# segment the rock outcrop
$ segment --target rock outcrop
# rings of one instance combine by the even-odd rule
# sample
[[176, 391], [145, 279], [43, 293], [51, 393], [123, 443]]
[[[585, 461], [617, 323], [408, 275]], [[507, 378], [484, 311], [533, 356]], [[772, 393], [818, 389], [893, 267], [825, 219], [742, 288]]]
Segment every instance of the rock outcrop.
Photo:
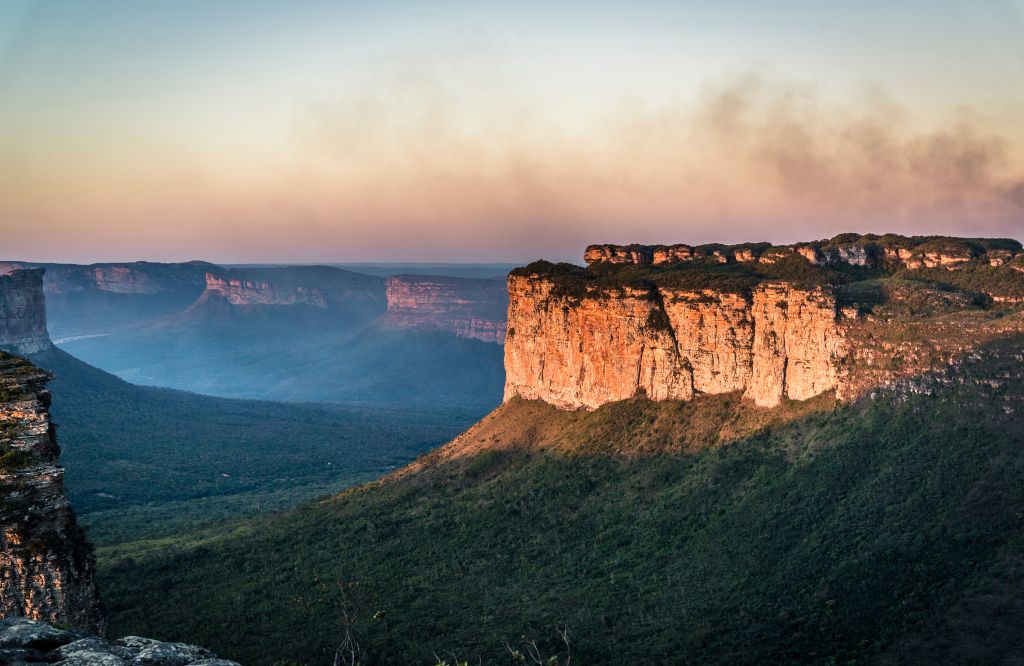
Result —
[[586, 264], [604, 263], [660, 266], [709, 259], [722, 263], [737, 262], [756, 262], [773, 264], [790, 256], [798, 256], [815, 265], [847, 265], [867, 268], [916, 270], [938, 268], [954, 271], [973, 265], [1001, 266], [1024, 256], [1024, 250], [1018, 241], [1007, 239], [976, 239], [941, 237], [908, 237], [890, 234], [885, 236], [849, 234], [843, 234], [832, 239], [774, 247], [767, 243], [732, 245], [712, 245], [692, 246], [683, 244], [669, 245], [591, 245], [583, 252]]
[[59, 452], [49, 414], [50, 396], [44, 386], [51, 376], [22, 359], [0, 352], [0, 618], [21, 616], [88, 629], [96, 629], [101, 620], [93, 578], [93, 557], [78, 525], [63, 487], [63, 471], [58, 461]]
[[514, 396], [542, 400], [566, 409], [592, 408], [642, 392], [652, 399], [689, 399], [696, 393], [714, 394], [744, 391], [757, 405], [776, 406], [783, 398], [804, 399], [837, 388], [839, 360], [845, 352], [845, 339], [835, 298], [821, 289], [802, 289], [781, 283], [760, 284], [751, 295], [707, 289], [693, 290], [652, 287], [596, 289], [577, 298], [559, 293], [556, 280], [532, 276], [512, 275], [509, 279], [509, 330], [505, 348], [506, 400]]
[[771, 248], [765, 244], [689, 246], [589, 246], [584, 256], [588, 269], [540, 262], [510, 274], [508, 330], [505, 348], [505, 398], [539, 399], [564, 409], [590, 408], [642, 394], [654, 400], [688, 400], [697, 395], [739, 392], [756, 406], [775, 407], [785, 400], [802, 401], [833, 391], [839, 400], [854, 400], [876, 387], [928, 370], [996, 336], [1024, 329], [1024, 273], [1015, 269], [1024, 259], [1018, 242], [1006, 240], [843, 236], [831, 240]]
[[280, 286], [264, 280], [236, 277], [223, 277], [208, 272], [206, 276], [206, 289], [209, 294], [221, 297], [232, 305], [289, 305], [302, 304], [322, 308], [327, 308], [327, 298], [324, 292], [316, 287], [296, 286]]
[[359, 303], [384, 309], [385, 301], [382, 279], [331, 267], [310, 266], [306, 267], [276, 267], [211, 271], [206, 274], [206, 290], [201, 298], [221, 300], [233, 306], [254, 306], [303, 305], [327, 310], [338, 304], [348, 305]]
[[148, 295], [183, 291], [192, 294], [194, 299], [201, 292], [205, 284], [204, 277], [207, 271], [220, 271], [215, 265], [204, 262], [195, 261], [182, 263], [133, 262], [92, 264], [88, 265], [20, 262], [0, 262], [0, 272], [30, 268], [46, 268], [44, 287], [46, 294], [76, 294], [90, 291], [124, 295], [139, 294]]
[[502, 344], [505, 339], [508, 296], [505, 286], [500, 280], [414, 275], [396, 275], [388, 279], [386, 287], [387, 311], [381, 322], [386, 328], [450, 332], [457, 336]]
[[47, 330], [46, 321], [45, 298], [43, 288], [44, 269], [13, 269], [5, 275], [0, 275], [0, 349], [4, 349], [20, 354], [34, 354], [50, 348], [51, 344]]
[[240, 666], [235, 662], [217, 658], [213, 652], [205, 648], [184, 643], [166, 642], [131, 635], [112, 642], [89, 633], [58, 628], [46, 623], [22, 618], [0, 620], [0, 663], [16, 666], [45, 663], [66, 666]]

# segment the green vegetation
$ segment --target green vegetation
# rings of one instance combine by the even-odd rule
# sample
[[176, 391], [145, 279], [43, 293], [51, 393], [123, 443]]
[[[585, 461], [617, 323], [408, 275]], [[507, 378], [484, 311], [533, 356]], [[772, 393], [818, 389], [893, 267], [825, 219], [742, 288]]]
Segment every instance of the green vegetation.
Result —
[[[958, 381], [926, 384], [929, 390], [899, 391], [855, 406], [807, 413], [690, 447], [714, 422], [692, 411], [672, 422], [673, 404], [630, 400], [587, 413], [560, 413], [535, 403], [517, 403], [492, 418], [476, 455], [281, 513], [154, 544], [124, 544], [103, 554], [99, 567], [112, 631], [206, 643], [222, 654], [257, 666], [289, 658], [305, 664], [327, 663], [348, 628], [356, 630], [381, 663], [433, 663], [434, 656], [508, 664], [506, 641], [518, 649], [526, 635], [547, 655], [562, 649], [558, 628], [569, 627], [574, 663], [935, 663], [995, 663], [1020, 653], [1024, 584], [1024, 483], [1024, 387], [1019, 380], [1020, 338], [999, 343], [958, 371]], [[717, 409], [725, 423], [743, 421], [737, 411], [758, 412], [726, 395]], [[330, 590], [360, 589], [360, 613]], [[657, 442], [646, 455], [621, 455], [633, 442]], [[495, 449], [504, 422], [513, 440]], [[342, 611], [357, 619], [344, 627]]]
[[481, 410], [390, 408], [220, 399], [166, 389], [133, 386], [86, 364], [57, 349], [34, 356], [34, 361], [57, 376], [49, 385], [53, 398], [51, 412], [58, 429], [68, 492], [79, 515], [99, 548], [126, 541], [181, 532], [244, 515], [284, 508], [377, 476], [414, 458], [418, 454], [451, 438], [481, 415]]
[[590, 292], [627, 287], [643, 290], [657, 287], [680, 290], [709, 290], [748, 295], [763, 281], [780, 280], [807, 287], [846, 284], [856, 280], [872, 279], [882, 275], [883, 271], [840, 264], [832, 266], [820, 266], [810, 263], [798, 255], [785, 257], [772, 264], [749, 262], [724, 264], [708, 259], [699, 259], [688, 262], [662, 266], [596, 263], [586, 268], [567, 263], [555, 264], [544, 261], [535, 262], [512, 273], [519, 275], [539, 274], [553, 279], [555, 284], [552, 295], [580, 300]]

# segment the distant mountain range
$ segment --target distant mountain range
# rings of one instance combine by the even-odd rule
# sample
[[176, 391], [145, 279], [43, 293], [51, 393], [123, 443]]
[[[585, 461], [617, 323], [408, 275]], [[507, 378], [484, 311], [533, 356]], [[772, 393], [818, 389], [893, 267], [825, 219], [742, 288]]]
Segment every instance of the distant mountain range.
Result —
[[[50, 331], [57, 344], [80, 358], [138, 384], [157, 385], [227, 397], [388, 404], [417, 404], [487, 408], [500, 402], [503, 379], [501, 360], [507, 302], [502, 265], [365, 265], [375, 276], [332, 266], [258, 266], [225, 268], [204, 262], [165, 264], [145, 262], [81, 265], [2, 262], [0, 270], [28, 267], [46, 268], [44, 282]], [[414, 274], [428, 268], [448, 275]], [[411, 272], [392, 277], [396, 269]]]

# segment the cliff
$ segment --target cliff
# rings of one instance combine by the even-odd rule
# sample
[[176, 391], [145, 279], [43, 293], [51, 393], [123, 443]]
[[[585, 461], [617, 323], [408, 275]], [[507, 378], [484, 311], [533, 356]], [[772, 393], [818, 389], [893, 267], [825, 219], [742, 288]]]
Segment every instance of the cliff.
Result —
[[1013, 307], [1024, 295], [1024, 274], [1018, 268], [1024, 257], [1016, 241], [965, 239], [842, 236], [832, 240], [774, 248], [763, 244], [695, 246], [589, 246], [584, 256], [588, 269], [540, 262], [513, 272], [508, 281], [509, 299], [505, 398], [539, 399], [564, 409], [590, 408], [642, 394], [654, 400], [691, 400], [694, 396], [739, 392], [755, 405], [774, 408], [785, 400], [804, 400], [833, 391], [839, 400], [852, 401], [874, 388], [932, 368], [996, 336], [1021, 329], [1021, 313]]
[[44, 269], [15, 269], [4, 275], [0, 275], [0, 348], [22, 354], [32, 354], [49, 349], [51, 345], [47, 329], [46, 320], [45, 299], [43, 289]]
[[341, 304], [349, 305], [359, 303], [383, 310], [385, 299], [382, 279], [335, 268], [310, 266], [312, 267], [276, 267], [211, 271], [206, 274], [206, 288], [202, 298], [220, 300], [234, 306], [252, 306], [303, 305], [323, 309], [328, 309]]
[[51, 295], [66, 294], [78, 294], [91, 291], [125, 295], [149, 295], [182, 291], [192, 293], [194, 298], [201, 292], [205, 284], [204, 278], [207, 271], [220, 271], [218, 267], [207, 262], [194, 261], [183, 263], [128, 262], [92, 264], [88, 265], [20, 262], [0, 262], [0, 271], [31, 268], [45, 268], [44, 292]]
[[380, 322], [384, 327], [395, 329], [428, 330], [449, 332], [457, 336], [501, 344], [505, 341], [508, 297], [504, 284], [496, 280], [414, 275], [397, 275], [389, 278], [386, 285], [387, 312]]
[[94, 582], [92, 554], [76, 521], [63, 487], [63, 470], [58, 462], [59, 451], [49, 413], [50, 396], [44, 386], [51, 376], [22, 359], [0, 352], [0, 500], [0, 617], [22, 616], [94, 630], [101, 621]]
[[563, 408], [594, 408], [608, 402], [630, 398], [640, 392], [655, 400], [689, 400], [697, 393], [714, 394], [742, 391], [759, 406], [775, 406], [784, 398], [804, 400], [837, 387], [839, 361], [847, 346], [834, 296], [821, 289], [801, 289], [777, 281], [758, 286], [750, 296], [711, 289], [687, 290], [664, 288], [614, 288], [595, 291], [578, 300], [558, 295], [554, 281], [538, 277], [514, 275], [509, 278], [509, 334], [505, 346], [506, 400], [516, 395], [526, 399], [539, 399]]

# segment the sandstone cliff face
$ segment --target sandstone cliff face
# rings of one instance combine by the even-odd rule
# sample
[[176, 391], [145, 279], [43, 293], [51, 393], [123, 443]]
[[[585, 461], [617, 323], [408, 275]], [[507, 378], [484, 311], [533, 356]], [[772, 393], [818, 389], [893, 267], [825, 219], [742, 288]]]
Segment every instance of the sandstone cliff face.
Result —
[[58, 462], [59, 451], [48, 411], [50, 397], [44, 386], [50, 376], [21, 359], [0, 352], [0, 518], [0, 618], [24, 616], [94, 630], [101, 621], [93, 578], [92, 556], [78, 527], [63, 487], [63, 471]]
[[382, 279], [331, 267], [311, 266], [277, 267], [212, 271], [206, 274], [206, 289], [200, 300], [219, 300], [235, 306], [288, 306], [301, 305], [330, 310], [336, 307], [362, 307], [383, 311], [385, 304], [384, 283]]
[[834, 296], [820, 289], [805, 290], [781, 283], [761, 284], [751, 296], [712, 290], [689, 291], [655, 287], [596, 290], [575, 297], [559, 293], [557, 282], [538, 276], [511, 275], [509, 279], [509, 331], [505, 346], [506, 400], [515, 396], [543, 400], [564, 409], [595, 408], [608, 402], [629, 398], [641, 391], [653, 400], [690, 399], [696, 393], [714, 394], [742, 391], [758, 406], [776, 406], [785, 398], [803, 400], [837, 388], [840, 362], [847, 346]]
[[590, 269], [539, 262], [510, 275], [505, 398], [539, 399], [564, 409], [591, 409], [641, 393], [654, 400], [688, 400], [696, 396], [737, 392], [757, 406], [776, 407], [786, 400], [802, 401], [834, 391], [837, 399], [851, 402], [879, 387], [939, 368], [999, 336], [1024, 331], [1024, 276], [1020, 243], [1003, 239], [864, 237], [846, 235], [830, 240], [771, 248], [765, 244], [686, 246], [589, 246], [584, 257]]
[[443, 331], [462, 337], [503, 344], [505, 339], [506, 323], [507, 293], [503, 283], [496, 280], [413, 275], [397, 275], [388, 279], [386, 286], [387, 312], [381, 322], [386, 328]]
[[224, 277], [207, 272], [206, 279], [206, 289], [208, 293], [224, 298], [231, 305], [289, 305], [302, 304], [323, 308], [327, 308], [327, 298], [321, 289], [303, 286], [283, 287], [264, 280]]
[[839, 364], [847, 350], [845, 330], [839, 325], [835, 296], [824, 288], [800, 289], [777, 282], [759, 286], [753, 298], [754, 341], [752, 355], [752, 377], [745, 394], [760, 406], [776, 406], [783, 397], [795, 400], [805, 400], [838, 387]]
[[46, 324], [45, 299], [43, 289], [43, 269], [15, 269], [4, 275], [0, 275], [0, 349], [6, 349], [18, 354], [32, 354], [49, 349], [51, 345]]

